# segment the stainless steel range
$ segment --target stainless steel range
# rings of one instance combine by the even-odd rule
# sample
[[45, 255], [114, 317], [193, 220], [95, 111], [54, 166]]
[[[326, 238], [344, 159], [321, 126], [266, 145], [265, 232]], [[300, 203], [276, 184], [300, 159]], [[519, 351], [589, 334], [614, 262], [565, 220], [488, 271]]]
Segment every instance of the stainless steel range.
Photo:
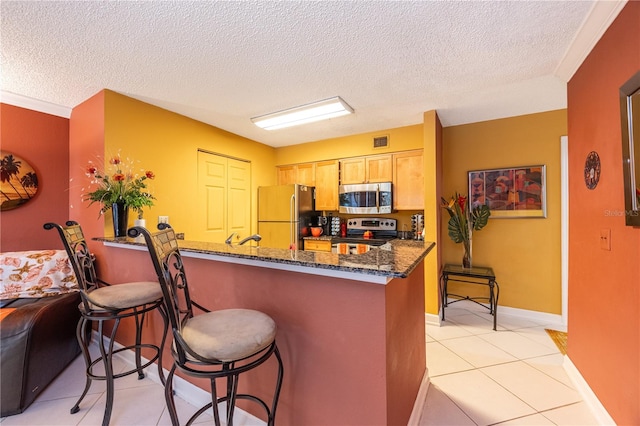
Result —
[[335, 237], [331, 239], [332, 245], [332, 252], [347, 254], [360, 253], [368, 251], [372, 247], [382, 246], [390, 240], [397, 238], [397, 222], [395, 219], [375, 217], [377, 218], [351, 218], [347, 220], [347, 235], [345, 238]]

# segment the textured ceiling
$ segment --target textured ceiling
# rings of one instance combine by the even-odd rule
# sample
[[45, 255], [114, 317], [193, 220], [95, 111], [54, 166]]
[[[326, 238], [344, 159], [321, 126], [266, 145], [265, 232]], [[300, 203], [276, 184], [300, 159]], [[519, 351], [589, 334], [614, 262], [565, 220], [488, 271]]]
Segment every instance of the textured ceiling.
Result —
[[[567, 76], [561, 70], [571, 46], [598, 4], [592, 1], [282, 1], [163, 1], [117, 2], [85, 1], [0, 1], [1, 91], [72, 108], [104, 88], [162, 107], [274, 147], [421, 123], [423, 111], [436, 109], [444, 126], [565, 108]], [[274, 131], [263, 130], [252, 124], [249, 118], [339, 95], [355, 109], [355, 114], [322, 122]]]

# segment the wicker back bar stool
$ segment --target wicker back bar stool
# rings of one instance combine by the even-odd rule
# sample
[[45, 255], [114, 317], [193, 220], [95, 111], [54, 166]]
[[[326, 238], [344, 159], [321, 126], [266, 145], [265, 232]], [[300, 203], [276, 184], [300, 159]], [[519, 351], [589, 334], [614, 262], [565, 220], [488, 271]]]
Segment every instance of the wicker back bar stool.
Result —
[[[173, 334], [172, 352], [174, 363], [168, 374], [165, 387], [165, 396], [172, 423], [176, 426], [179, 422], [173, 398], [173, 379], [176, 369], [190, 376], [209, 379], [211, 388], [211, 402], [200, 408], [185, 424], [191, 424], [205, 411], [212, 407], [216, 426], [221, 424], [218, 403], [226, 402], [226, 425], [232, 426], [236, 399], [250, 400], [263, 407], [267, 415], [267, 425], [274, 425], [277, 406], [284, 373], [283, 364], [275, 340], [277, 327], [272, 318], [262, 312], [246, 309], [229, 309], [210, 311], [197, 303], [190, 298], [186, 274], [174, 231], [167, 224], [159, 224], [160, 231], [153, 234], [143, 227], [129, 228], [128, 235], [133, 238], [143, 234], [161, 286]], [[241, 374], [259, 366], [273, 356], [277, 359], [278, 370], [273, 399], [270, 407], [261, 399], [254, 395], [238, 393], [239, 378]], [[226, 393], [222, 396], [217, 396], [216, 379], [226, 379]], [[205, 313], [194, 315], [195, 308]]]
[[[134, 282], [111, 285], [97, 278], [94, 266], [94, 257], [90, 252], [80, 225], [73, 221], [68, 221], [64, 226], [54, 223], [47, 223], [43, 226], [46, 230], [57, 229], [68, 256], [80, 288], [81, 300], [79, 307], [81, 317], [76, 330], [77, 339], [81, 347], [86, 366], [86, 381], [84, 391], [70, 411], [72, 415], [80, 410], [80, 404], [89, 390], [93, 380], [106, 380], [107, 397], [102, 424], [107, 426], [110, 422], [114, 398], [114, 380], [137, 372], [139, 380], [144, 378], [144, 369], [157, 361], [160, 380], [164, 385], [165, 379], [162, 364], [162, 354], [168, 330], [168, 318], [164, 309], [162, 291], [158, 282]], [[148, 343], [142, 343], [142, 329], [146, 313], [157, 309], [161, 313], [164, 327], [162, 340], [159, 346]], [[118, 328], [122, 319], [132, 317], [135, 321], [136, 335], [134, 344], [114, 350]], [[135, 353], [135, 367], [117, 374], [113, 373], [113, 354], [132, 349]], [[91, 325], [97, 322], [99, 357], [93, 360], [89, 348], [91, 341]], [[113, 321], [113, 326], [109, 337], [109, 342], [106, 346], [103, 338], [104, 324], [109, 321]], [[153, 356], [142, 365], [141, 352], [143, 348], [152, 349]], [[104, 374], [94, 372], [94, 367], [101, 362], [104, 367]]]

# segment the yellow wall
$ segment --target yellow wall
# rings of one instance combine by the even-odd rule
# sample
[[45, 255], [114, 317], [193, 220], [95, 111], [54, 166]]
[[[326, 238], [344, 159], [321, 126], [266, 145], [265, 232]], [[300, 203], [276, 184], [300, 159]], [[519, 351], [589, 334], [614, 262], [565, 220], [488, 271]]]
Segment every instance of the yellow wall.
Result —
[[[491, 219], [486, 228], [473, 234], [473, 262], [477, 265], [488, 265], [493, 267], [500, 289], [499, 305], [561, 315], [560, 189], [560, 137], [567, 134], [567, 110], [554, 111], [444, 128], [443, 172], [444, 176], [443, 194], [447, 199], [456, 191], [467, 194], [467, 171], [475, 170], [544, 164], [546, 169], [547, 218]], [[442, 261], [448, 263], [460, 263], [463, 251], [461, 244], [455, 244], [448, 238], [446, 214], [441, 222], [442, 242]], [[461, 294], [476, 293], [483, 287], [466, 285]], [[458, 289], [465, 285], [457, 284], [450, 289]]]
[[[423, 125], [415, 125], [330, 139], [284, 147], [276, 149], [276, 165], [284, 165], [327, 160], [367, 155], [386, 154], [393, 152], [422, 148], [423, 138], [422, 131]], [[373, 148], [373, 137], [389, 135], [389, 146], [385, 148]]]
[[438, 201], [442, 183], [442, 159], [443, 129], [436, 111], [432, 110], [424, 113], [423, 137], [424, 141], [424, 175], [425, 179], [424, 186], [425, 207], [424, 211], [425, 233], [425, 240], [435, 242], [436, 246], [425, 260], [425, 312], [436, 316], [439, 312], [439, 268], [441, 257], [441, 236], [438, 230], [438, 226], [440, 214]]
[[[106, 158], [118, 152], [140, 162], [140, 167], [154, 171], [156, 178], [147, 185], [157, 198], [153, 207], [144, 211], [148, 228], [157, 223], [157, 215], [169, 215], [171, 224], [178, 232], [184, 232], [187, 240], [197, 224], [192, 219], [197, 190], [197, 150], [202, 149], [219, 154], [250, 161], [252, 170], [252, 187], [275, 184], [275, 150], [271, 147], [242, 137], [114, 92], [105, 89], [105, 154]], [[252, 190], [252, 227], [257, 224], [256, 203], [257, 191]], [[110, 227], [110, 220], [104, 227]], [[112, 231], [107, 230], [106, 236]]]
[[[156, 223], [158, 215], [168, 215], [173, 226], [188, 239], [195, 225], [191, 218], [197, 183], [197, 150], [202, 149], [216, 153], [250, 161], [252, 165], [252, 188], [276, 183], [275, 166], [365, 155], [381, 154], [421, 148], [425, 150], [425, 216], [427, 226], [427, 240], [440, 242], [425, 266], [426, 308], [428, 313], [437, 314], [439, 307], [437, 296], [437, 276], [440, 263], [459, 263], [462, 255], [462, 247], [454, 244], [447, 238], [446, 221], [441, 222], [438, 236], [439, 193], [447, 197], [455, 191], [467, 192], [467, 171], [483, 169], [540, 164], [547, 165], [547, 219], [492, 219], [487, 227], [474, 235], [473, 246], [474, 263], [493, 266], [501, 288], [500, 305], [557, 314], [561, 313], [560, 254], [560, 161], [559, 138], [567, 133], [566, 110], [562, 110], [452, 127], [442, 129], [435, 111], [426, 112], [422, 124], [290, 146], [276, 149], [131, 98], [105, 90], [105, 157], [120, 152], [142, 162], [140, 166], [155, 172], [157, 178], [150, 182], [150, 189], [162, 188], [162, 195], [145, 214], [148, 226]], [[387, 134], [391, 140], [388, 148], [374, 149], [372, 139]], [[397, 218], [400, 226], [408, 221], [411, 211], [390, 215]], [[252, 225], [256, 224], [256, 191], [252, 189]], [[481, 290], [477, 285], [463, 290], [471, 294]]]

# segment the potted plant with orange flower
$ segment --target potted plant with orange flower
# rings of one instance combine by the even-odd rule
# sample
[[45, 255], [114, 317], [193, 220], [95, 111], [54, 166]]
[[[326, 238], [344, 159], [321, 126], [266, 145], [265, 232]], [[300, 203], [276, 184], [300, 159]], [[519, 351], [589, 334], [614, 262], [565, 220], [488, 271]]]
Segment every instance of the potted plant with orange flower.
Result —
[[483, 204], [470, 207], [468, 203], [468, 197], [456, 193], [448, 202], [442, 197], [442, 207], [446, 209], [450, 216], [448, 224], [448, 234], [455, 243], [463, 243], [464, 248], [464, 252], [462, 264], [463, 268], [471, 268], [472, 264], [472, 235], [474, 230], [479, 231], [487, 225], [490, 214], [489, 206]]
[[125, 164], [119, 154], [109, 159], [108, 169], [101, 172], [99, 168], [90, 161], [85, 173], [91, 179], [92, 191], [85, 193], [84, 200], [90, 201], [90, 205], [97, 203], [101, 203], [100, 215], [112, 210], [115, 237], [126, 236], [128, 222], [128, 208], [137, 212], [138, 219], [143, 219], [143, 208], [153, 206], [155, 197], [147, 190], [146, 180], [155, 178], [154, 172], [142, 169], [140, 174], [133, 172], [133, 161], [128, 159]]

